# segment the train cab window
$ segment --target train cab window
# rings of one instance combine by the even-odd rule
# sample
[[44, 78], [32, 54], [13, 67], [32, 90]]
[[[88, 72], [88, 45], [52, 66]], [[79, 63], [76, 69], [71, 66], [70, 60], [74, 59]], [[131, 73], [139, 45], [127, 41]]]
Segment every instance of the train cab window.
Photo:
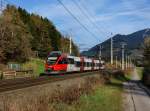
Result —
[[68, 62], [66, 58], [62, 58], [64, 59], [58, 61], [58, 64], [68, 64]]
[[68, 58], [69, 65], [70, 64], [74, 64], [74, 59], [72, 58]]
[[61, 56], [61, 52], [58, 51], [54, 52], [56, 51], [52, 52], [47, 56], [50, 57], [60, 57]]
[[57, 57], [48, 57], [47, 59], [47, 63], [50, 65], [54, 65], [57, 61]]

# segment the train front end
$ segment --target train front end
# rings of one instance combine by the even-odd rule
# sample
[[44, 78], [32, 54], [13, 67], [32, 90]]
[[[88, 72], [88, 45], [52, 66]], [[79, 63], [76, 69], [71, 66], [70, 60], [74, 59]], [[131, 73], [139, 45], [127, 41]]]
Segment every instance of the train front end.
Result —
[[67, 63], [64, 62], [64, 57], [61, 52], [57, 51], [54, 51], [50, 53], [47, 58], [45, 66], [45, 74], [49, 75], [52, 74], [56, 74], [65, 73], [67, 68]]

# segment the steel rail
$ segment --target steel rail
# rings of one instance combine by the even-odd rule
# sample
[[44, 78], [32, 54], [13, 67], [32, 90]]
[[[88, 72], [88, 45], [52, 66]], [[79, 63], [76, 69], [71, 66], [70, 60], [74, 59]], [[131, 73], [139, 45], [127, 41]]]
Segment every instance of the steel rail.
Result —
[[9, 91], [20, 89], [21, 89], [34, 86], [39, 85], [41, 85], [54, 82], [59, 81], [65, 80], [67, 79], [71, 79], [79, 77], [81, 77], [94, 74], [98, 74], [99, 71], [95, 71], [93, 72], [88, 72], [80, 73], [68, 74], [53, 76], [47, 76], [32, 78], [23, 78], [11, 80], [1, 80], [0, 83], [0, 93], [4, 92]]

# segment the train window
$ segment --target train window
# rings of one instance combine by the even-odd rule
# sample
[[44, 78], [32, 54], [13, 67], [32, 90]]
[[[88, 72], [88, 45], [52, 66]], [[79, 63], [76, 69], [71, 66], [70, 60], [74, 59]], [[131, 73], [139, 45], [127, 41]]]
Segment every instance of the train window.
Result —
[[88, 61], [88, 64], [87, 62], [89, 68], [90, 64]]
[[89, 67], [91, 67], [91, 63], [89, 61]]
[[76, 67], [80, 67], [81, 63], [78, 61], [75, 62], [76, 66]]
[[86, 67], [86, 62], [85, 63], [84, 61], [83, 66]]
[[87, 67], [89, 67], [89, 62], [87, 62]]
[[70, 64], [74, 64], [74, 59], [72, 58], [68, 58], [69, 65]]
[[99, 66], [102, 67], [102, 63], [100, 63]]
[[68, 62], [66, 58], [62, 58], [64, 59], [58, 61], [58, 64], [68, 64]]
[[90, 61], [90, 66], [91, 68], [92, 64]]

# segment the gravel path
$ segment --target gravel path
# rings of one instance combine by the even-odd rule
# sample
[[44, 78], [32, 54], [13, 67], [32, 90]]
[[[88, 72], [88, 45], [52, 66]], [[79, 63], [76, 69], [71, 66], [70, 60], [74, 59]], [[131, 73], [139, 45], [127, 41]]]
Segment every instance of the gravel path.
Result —
[[125, 82], [124, 85], [125, 93], [124, 98], [125, 96], [124, 103], [125, 103], [124, 106], [125, 111], [150, 111], [150, 97], [143, 88], [145, 86], [141, 85], [139, 76], [138, 76], [136, 68], [135, 68], [131, 76], [132, 80], [128, 82]]

